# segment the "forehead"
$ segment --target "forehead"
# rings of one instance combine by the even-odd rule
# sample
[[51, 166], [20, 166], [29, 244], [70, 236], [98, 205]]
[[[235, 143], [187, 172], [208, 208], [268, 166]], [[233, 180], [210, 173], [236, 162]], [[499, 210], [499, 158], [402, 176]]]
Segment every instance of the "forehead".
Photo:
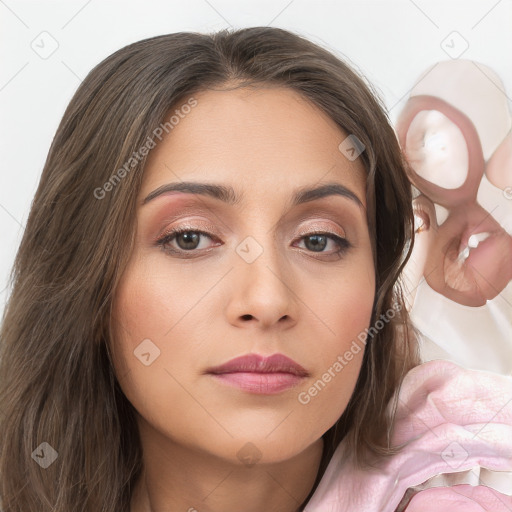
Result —
[[281, 87], [259, 87], [228, 90], [207, 90], [193, 95], [195, 106], [181, 110], [179, 105], [185, 105], [190, 98], [186, 98], [169, 112], [166, 119], [174, 115], [172, 128], [150, 153], [146, 165], [141, 196], [166, 182], [185, 180], [229, 182], [245, 197], [247, 188], [254, 196], [258, 191], [267, 196], [292, 188], [336, 181], [353, 190], [365, 206], [366, 173], [361, 158], [350, 161], [338, 147], [349, 136], [326, 114], [296, 91]]

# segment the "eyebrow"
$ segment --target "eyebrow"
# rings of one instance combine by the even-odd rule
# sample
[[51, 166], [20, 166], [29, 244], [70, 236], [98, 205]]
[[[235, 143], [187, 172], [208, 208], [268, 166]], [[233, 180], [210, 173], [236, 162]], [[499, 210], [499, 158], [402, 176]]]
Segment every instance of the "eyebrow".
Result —
[[[225, 203], [231, 205], [239, 204], [243, 199], [243, 195], [238, 195], [232, 187], [220, 184], [216, 184], [195, 182], [176, 182], [174, 183], [164, 184], [153, 191], [143, 200], [142, 205], [146, 204], [157, 197], [170, 192], [180, 192], [208, 196], [212, 197]], [[356, 203], [358, 207], [364, 209], [362, 202], [356, 194], [341, 184], [334, 182], [329, 182], [313, 188], [305, 187], [298, 188], [294, 193], [291, 203], [292, 207], [308, 202], [330, 196], [336, 195], [344, 197], [349, 199]]]

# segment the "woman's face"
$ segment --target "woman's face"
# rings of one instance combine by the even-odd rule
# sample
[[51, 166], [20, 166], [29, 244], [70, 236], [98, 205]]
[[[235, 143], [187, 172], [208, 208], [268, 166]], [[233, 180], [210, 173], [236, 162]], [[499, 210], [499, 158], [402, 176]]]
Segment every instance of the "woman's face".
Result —
[[[348, 158], [338, 147], [348, 136], [327, 116], [292, 90], [282, 88], [261, 88], [256, 90], [210, 91], [195, 95], [194, 108], [182, 108], [172, 130], [150, 153], [137, 206], [136, 244], [114, 299], [114, 367], [124, 393], [138, 412], [142, 436], [154, 436], [165, 442], [240, 463], [259, 459], [266, 463], [285, 460], [300, 453], [322, 436], [343, 413], [355, 386], [363, 354], [358, 336], [369, 325], [375, 289], [375, 277], [366, 215], [365, 172], [360, 158]], [[265, 365], [254, 360], [224, 364], [246, 355], [266, 357], [281, 354], [297, 364], [277, 356]], [[211, 185], [193, 193], [186, 190], [161, 192], [169, 185], [185, 187], [185, 183]], [[303, 193], [330, 184], [330, 193]], [[187, 231], [177, 235], [168, 234], [175, 229]]]

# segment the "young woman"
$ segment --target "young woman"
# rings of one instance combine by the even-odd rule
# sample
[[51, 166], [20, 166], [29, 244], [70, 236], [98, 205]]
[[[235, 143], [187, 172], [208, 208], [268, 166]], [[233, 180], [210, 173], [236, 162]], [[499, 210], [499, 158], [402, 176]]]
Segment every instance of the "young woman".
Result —
[[[288, 31], [263, 27], [211, 34], [179, 33], [151, 38], [123, 48], [92, 69], [71, 101], [51, 146], [12, 273], [12, 290], [1, 329], [1, 394], [0, 489], [3, 511], [175, 512], [383, 510], [383, 502], [394, 511], [414, 482], [407, 481], [388, 498], [385, 484], [367, 503], [352, 509], [347, 497], [385, 461], [397, 461], [408, 436], [397, 436], [396, 424], [414, 428], [414, 421], [402, 412], [417, 379], [397, 394], [404, 375], [418, 364], [415, 341], [397, 281], [411, 249], [414, 226], [409, 185], [396, 135], [368, 85], [333, 54]], [[437, 374], [459, 374], [452, 364]], [[414, 368], [435, 373], [436, 366]], [[400, 481], [387, 471], [387, 481]], [[432, 389], [443, 379], [429, 381]]]

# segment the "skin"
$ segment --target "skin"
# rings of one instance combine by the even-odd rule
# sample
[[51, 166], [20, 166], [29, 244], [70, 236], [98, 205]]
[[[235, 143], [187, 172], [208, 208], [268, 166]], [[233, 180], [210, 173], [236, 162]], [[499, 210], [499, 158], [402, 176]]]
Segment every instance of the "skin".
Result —
[[[114, 299], [114, 369], [124, 393], [137, 410], [145, 470], [132, 496], [131, 512], [168, 511], [227, 512], [296, 511], [312, 489], [322, 455], [323, 435], [342, 414], [353, 391], [362, 361], [362, 349], [305, 405], [297, 397], [316, 383], [369, 324], [376, 283], [366, 216], [365, 171], [359, 158], [350, 162], [337, 147], [348, 136], [330, 118], [294, 91], [272, 87], [229, 91], [213, 90], [194, 95], [198, 103], [150, 153], [138, 202], [135, 246]], [[205, 370], [251, 352], [266, 356], [281, 352], [303, 366], [309, 374], [296, 385], [275, 395], [255, 394], [225, 384]], [[220, 183], [231, 186], [243, 199], [233, 206], [208, 196], [178, 192], [161, 195], [143, 205], [144, 198], [161, 185], [185, 181]], [[318, 186], [333, 181], [352, 191], [362, 204], [337, 194], [290, 207], [289, 202], [297, 188]], [[165, 251], [155, 242], [167, 229], [184, 226], [209, 232], [213, 237], [202, 236], [192, 251], [181, 236], [166, 245], [191, 257]], [[306, 235], [316, 230], [346, 238], [352, 246], [340, 254], [336, 241], [328, 238], [316, 249]], [[150, 339], [161, 352], [147, 367], [133, 353], [143, 339]], [[250, 264], [235, 249], [250, 235], [264, 251]], [[248, 466], [239, 455], [241, 449], [258, 461]]]

